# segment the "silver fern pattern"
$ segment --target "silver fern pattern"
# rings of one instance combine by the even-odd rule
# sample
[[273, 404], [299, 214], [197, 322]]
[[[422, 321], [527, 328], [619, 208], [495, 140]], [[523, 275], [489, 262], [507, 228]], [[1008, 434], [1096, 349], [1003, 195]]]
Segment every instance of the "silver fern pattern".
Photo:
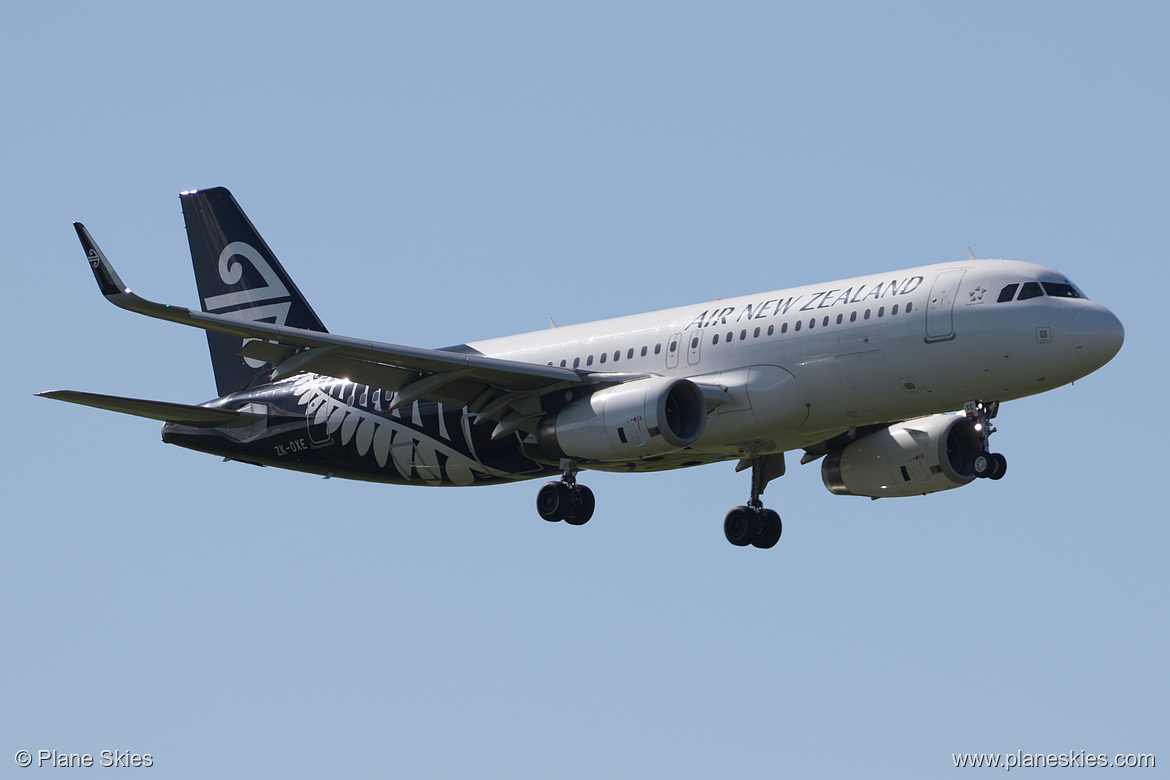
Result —
[[324, 426], [324, 436], [337, 439], [342, 446], [353, 446], [360, 457], [372, 457], [381, 469], [392, 465], [403, 480], [436, 485], [446, 482], [457, 485], [473, 485], [479, 475], [496, 479], [513, 477], [510, 473], [486, 466], [477, 458], [470, 425], [475, 417], [464, 408], [460, 411], [458, 441], [451, 436], [442, 404], [438, 410], [438, 435], [425, 431], [417, 400], [408, 407], [409, 420], [403, 418], [402, 409], [384, 411], [385, 400], [382, 391], [348, 381], [306, 373], [293, 380], [292, 393], [298, 404], [304, 408], [310, 430]]

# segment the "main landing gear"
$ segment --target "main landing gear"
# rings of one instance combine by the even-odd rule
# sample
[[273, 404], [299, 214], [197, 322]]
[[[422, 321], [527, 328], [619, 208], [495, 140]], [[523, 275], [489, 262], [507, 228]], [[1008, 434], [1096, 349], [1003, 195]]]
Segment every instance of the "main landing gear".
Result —
[[990, 421], [997, 415], [999, 403], [995, 401], [991, 402], [970, 401], [964, 404], [964, 410], [968, 418], [973, 420], [980, 439], [981, 448], [972, 461], [972, 471], [975, 477], [996, 480], [1000, 479], [1006, 474], [1007, 464], [1005, 455], [989, 452], [989, 436], [997, 430]]
[[578, 469], [574, 461], [567, 459], [560, 459], [563, 472], [562, 482], [549, 482], [542, 486], [537, 497], [537, 509], [542, 518], [551, 522], [564, 521], [572, 525], [583, 525], [592, 517], [595, 507], [595, 499], [590, 487], [576, 484], [576, 476]]
[[759, 497], [770, 480], [785, 473], [783, 453], [741, 460], [736, 470], [743, 470], [750, 466], [752, 471], [751, 484], [751, 497], [747, 506], [735, 506], [727, 514], [724, 521], [724, 534], [731, 544], [742, 547], [751, 545], [761, 549], [768, 549], [776, 545], [782, 534], [782, 522], [778, 513], [763, 506]]

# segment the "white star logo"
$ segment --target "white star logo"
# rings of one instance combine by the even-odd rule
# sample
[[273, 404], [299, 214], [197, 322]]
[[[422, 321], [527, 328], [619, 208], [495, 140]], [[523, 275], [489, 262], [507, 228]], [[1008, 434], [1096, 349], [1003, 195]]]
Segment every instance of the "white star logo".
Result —
[[982, 303], [984, 295], [988, 290], [980, 285], [980, 286], [974, 289], [970, 293], [970, 303]]

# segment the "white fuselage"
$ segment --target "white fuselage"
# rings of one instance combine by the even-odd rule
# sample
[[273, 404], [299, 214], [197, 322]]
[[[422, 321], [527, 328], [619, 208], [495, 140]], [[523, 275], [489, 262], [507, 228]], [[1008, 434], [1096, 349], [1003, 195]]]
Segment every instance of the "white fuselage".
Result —
[[[1004, 401], [1037, 393], [1071, 382], [1105, 364], [1121, 346], [1122, 326], [1107, 309], [1086, 299], [1061, 273], [1038, 265], [1008, 260], [976, 260], [931, 265], [470, 343], [487, 356], [608, 373], [676, 376], [725, 390], [730, 399], [710, 415], [705, 431], [690, 450], [717, 459], [788, 450], [816, 443], [851, 428], [955, 410], [972, 399]], [[1004, 287], [1015, 284], [1017, 297], [1025, 285], [1047, 282], [1061, 293], [999, 302]]]

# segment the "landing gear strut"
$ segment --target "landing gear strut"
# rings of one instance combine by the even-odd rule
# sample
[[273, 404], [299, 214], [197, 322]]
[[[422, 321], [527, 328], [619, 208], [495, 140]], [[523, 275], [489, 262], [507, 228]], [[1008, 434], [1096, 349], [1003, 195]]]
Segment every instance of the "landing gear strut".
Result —
[[565, 458], [560, 461], [563, 472], [562, 482], [549, 482], [542, 486], [537, 497], [537, 509], [541, 517], [550, 522], [564, 521], [572, 525], [583, 525], [592, 517], [595, 507], [595, 498], [591, 489], [576, 482], [577, 467], [575, 461]]
[[763, 506], [760, 495], [770, 480], [784, 473], [783, 453], [741, 460], [736, 470], [743, 470], [750, 466], [752, 471], [751, 488], [751, 497], [747, 506], [735, 506], [727, 514], [724, 521], [725, 536], [730, 543], [741, 547], [751, 545], [761, 549], [768, 549], [776, 545], [782, 535], [782, 522], [778, 513]]
[[972, 471], [977, 478], [1001, 479], [1006, 473], [1007, 463], [1005, 455], [989, 452], [989, 436], [997, 430], [990, 421], [997, 415], [999, 405], [997, 401], [988, 402], [970, 401], [964, 404], [964, 410], [968, 418], [974, 421], [975, 429], [979, 436], [981, 448], [972, 461]]

